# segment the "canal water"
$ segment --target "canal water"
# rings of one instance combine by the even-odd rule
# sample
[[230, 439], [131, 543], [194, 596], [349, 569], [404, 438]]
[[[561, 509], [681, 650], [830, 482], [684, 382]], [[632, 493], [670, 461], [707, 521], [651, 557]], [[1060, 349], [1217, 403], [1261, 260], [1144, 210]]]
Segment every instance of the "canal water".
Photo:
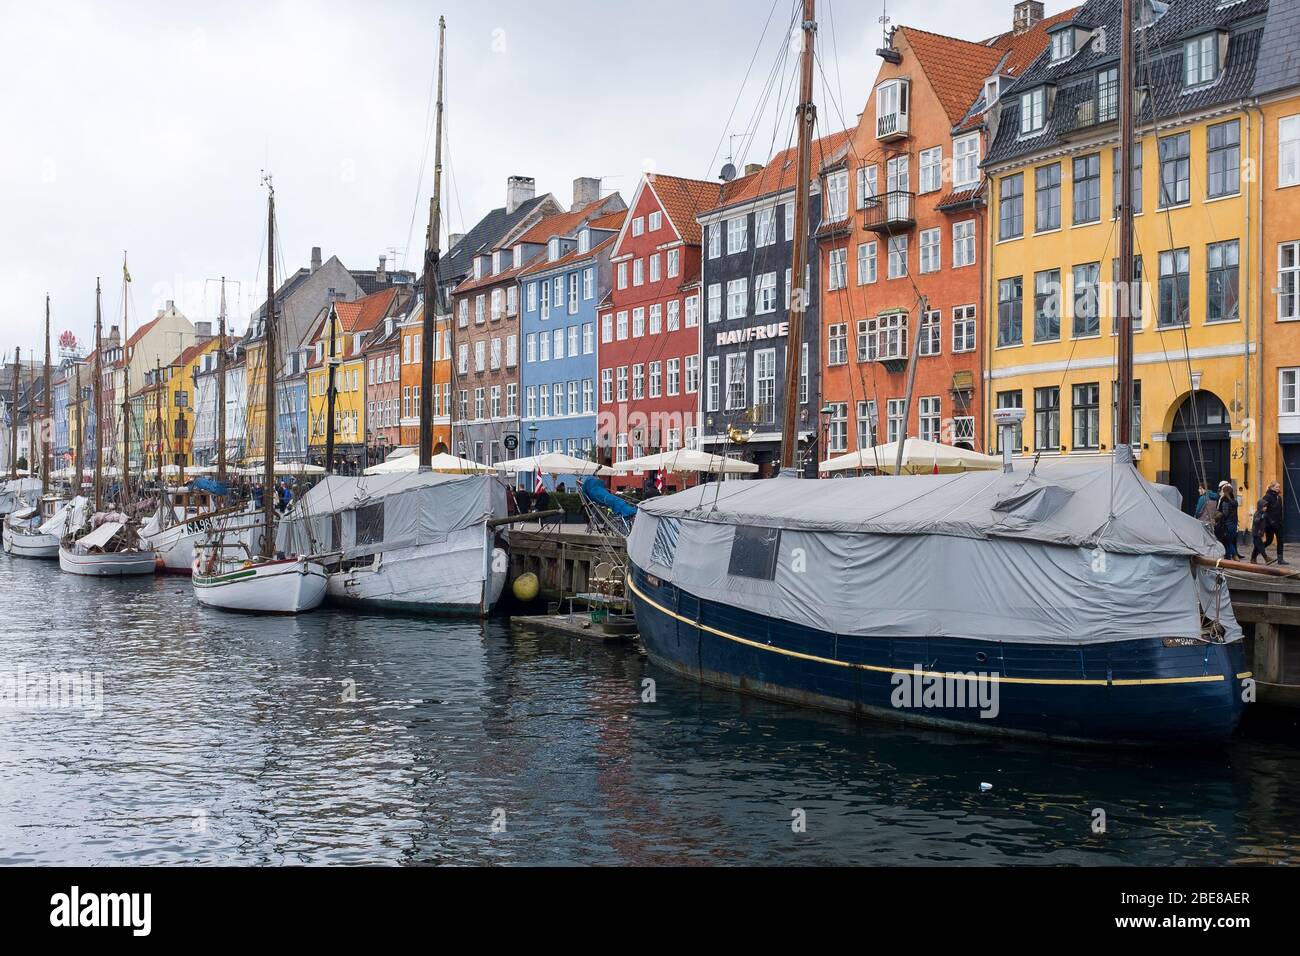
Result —
[[[234, 616], [195, 607], [187, 579], [96, 581], [61, 575], [56, 564], [0, 558], [0, 674], [12, 691], [0, 709], [0, 863], [51, 864], [946, 864], [1206, 864], [1300, 862], [1300, 744], [1287, 730], [1243, 737], [1226, 749], [1191, 756], [1055, 749], [856, 722], [701, 688], [653, 668], [634, 648], [597, 645], [511, 629], [505, 621], [461, 624], [327, 610], [287, 620]], [[52, 673], [89, 675], [54, 708], [40, 697], [12, 698], [18, 673], [31, 685]]]

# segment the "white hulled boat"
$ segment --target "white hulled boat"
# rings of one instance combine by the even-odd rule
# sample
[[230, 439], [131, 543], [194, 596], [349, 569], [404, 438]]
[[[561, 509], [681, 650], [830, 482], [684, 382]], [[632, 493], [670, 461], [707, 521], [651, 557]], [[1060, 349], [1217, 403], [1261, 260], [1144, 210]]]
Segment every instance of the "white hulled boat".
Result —
[[12, 513], [5, 518], [3, 530], [3, 548], [5, 553], [20, 557], [54, 560], [58, 557], [60, 541], [73, 515], [74, 509], [80, 508], [83, 513], [87, 503], [86, 499], [79, 497], [67, 502], [57, 496], [46, 496], [42, 501], [40, 507]]
[[190, 575], [194, 563], [196, 546], [204, 542], [212, 531], [219, 527], [233, 544], [235, 539], [251, 546], [262, 525], [262, 515], [251, 507], [239, 506], [222, 509], [215, 507], [205, 492], [181, 491], [176, 493], [168, 492], [156, 511], [141, 528], [140, 535], [157, 552], [160, 572]]
[[[289, 614], [312, 610], [322, 604], [326, 589], [326, 572], [320, 562], [303, 553], [277, 553], [275, 549], [276, 497], [273, 454], [265, 455], [263, 470], [263, 505], [254, 530], [239, 531], [227, 527], [232, 518], [223, 519], [206, 542], [195, 545], [192, 578], [196, 599], [203, 605], [230, 611]], [[267, 290], [265, 329], [265, 354], [271, 358], [266, 363], [265, 386], [265, 408], [276, 408], [276, 370], [279, 364], [276, 343], [274, 192], [269, 176], [263, 178], [268, 187]], [[276, 415], [266, 414], [265, 419], [264, 448], [275, 450]], [[253, 534], [259, 546], [254, 550], [243, 536]]]
[[114, 577], [152, 575], [156, 569], [156, 555], [152, 548], [141, 546], [138, 535], [129, 522], [114, 520], [109, 516], [99, 516], [108, 518], [85, 534], [77, 537], [67, 536], [60, 545], [58, 555], [62, 571], [84, 576], [101, 577]]

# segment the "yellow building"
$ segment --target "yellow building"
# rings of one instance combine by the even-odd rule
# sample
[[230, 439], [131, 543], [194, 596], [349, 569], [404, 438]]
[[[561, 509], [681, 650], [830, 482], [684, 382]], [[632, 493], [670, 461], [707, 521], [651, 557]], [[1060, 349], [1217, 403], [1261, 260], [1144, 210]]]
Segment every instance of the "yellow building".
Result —
[[1189, 29], [1184, 0], [1175, 0], [1163, 12], [1139, 3], [1145, 25], [1136, 68], [1153, 86], [1137, 98], [1134, 194], [1135, 295], [1133, 311], [1117, 287], [1118, 99], [1120, 86], [1113, 38], [1107, 57], [1104, 32], [1090, 24], [1110, 22], [1118, 1], [1093, 2], [1049, 30], [1050, 46], [1017, 82], [1003, 83], [986, 167], [990, 192], [985, 338], [986, 435], [995, 436], [991, 414], [997, 407], [1022, 406], [1026, 413], [1018, 444], [1022, 456], [1102, 456], [1114, 447], [1116, 329], [1125, 314], [1134, 322], [1134, 450], [1144, 476], [1179, 487], [1187, 511], [1195, 507], [1199, 483], [1231, 479], [1245, 501], [1262, 491], [1249, 449], [1260, 382], [1254, 367], [1258, 313], [1242, 286], [1260, 255], [1248, 227], [1254, 181], [1242, 172], [1255, 163], [1252, 120], [1245, 98], [1255, 67], [1250, 55], [1261, 29], [1254, 3], [1220, 6]]
[[1281, 484], [1286, 516], [1284, 537], [1289, 541], [1300, 538], [1300, 63], [1294, 55], [1295, 31], [1300, 25], [1300, 3], [1279, 1], [1270, 5], [1254, 86], [1257, 105], [1251, 123], [1252, 136], [1259, 144], [1258, 204], [1251, 215], [1261, 238], [1259, 272], [1252, 277], [1254, 306], [1261, 317], [1262, 347], [1258, 363], [1263, 387], [1255, 413], [1259, 421], [1257, 449], [1262, 488], [1275, 479]]
[[331, 353], [335, 362], [334, 443], [335, 467], [344, 473], [359, 471], [365, 461], [366, 405], [365, 391], [366, 379], [364, 344], [370, 334], [396, 307], [396, 291], [389, 289], [366, 296], [353, 302], [334, 303], [334, 320], [330, 319], [328, 306], [320, 316], [312, 341], [313, 350], [308, 361], [308, 457], [311, 462], [323, 465], [327, 439], [328, 381]]
[[196, 409], [194, 389], [195, 373], [205, 355], [216, 350], [219, 340], [215, 337], [209, 337], [190, 346], [169, 363], [146, 372], [146, 384], [141, 391], [143, 399], [142, 421], [143, 445], [143, 465], [147, 476], [157, 475], [159, 466], [175, 465], [185, 469], [193, 464], [191, 446], [194, 430]]

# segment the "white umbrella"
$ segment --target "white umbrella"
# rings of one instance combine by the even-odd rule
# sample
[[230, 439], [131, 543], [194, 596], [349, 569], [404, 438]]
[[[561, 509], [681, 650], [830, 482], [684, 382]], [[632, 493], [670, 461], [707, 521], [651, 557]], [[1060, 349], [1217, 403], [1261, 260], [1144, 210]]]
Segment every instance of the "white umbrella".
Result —
[[[275, 462], [273, 466], [273, 473], [279, 475], [321, 475], [325, 473], [325, 469], [321, 466], [297, 462]], [[264, 466], [248, 466], [243, 468], [231, 469], [232, 473], [244, 476], [259, 476], [264, 474]]]
[[[909, 436], [903, 443], [903, 472], [912, 474], [945, 473], [997, 470], [1002, 467], [1002, 458]], [[818, 469], [823, 472], [861, 469], [871, 469], [891, 473], [896, 469], [898, 454], [898, 442], [889, 442], [853, 452], [821, 462]]]
[[675, 472], [692, 472], [734, 474], [753, 474], [759, 471], [758, 465], [694, 449], [683, 448], [621, 461], [615, 464], [612, 469], [618, 473], [661, 470]]
[[[492, 473], [493, 468], [445, 452], [431, 456], [431, 467], [432, 471], [458, 473]], [[364, 474], [368, 475], [396, 473], [419, 470], [419, 453], [412, 453], [401, 457], [383, 462], [365, 469]]]
[[613, 470], [586, 459], [580, 458], [557, 452], [551, 452], [495, 463], [493, 466], [496, 470], [509, 473], [531, 473], [539, 470], [546, 474], [603, 475], [614, 474]]

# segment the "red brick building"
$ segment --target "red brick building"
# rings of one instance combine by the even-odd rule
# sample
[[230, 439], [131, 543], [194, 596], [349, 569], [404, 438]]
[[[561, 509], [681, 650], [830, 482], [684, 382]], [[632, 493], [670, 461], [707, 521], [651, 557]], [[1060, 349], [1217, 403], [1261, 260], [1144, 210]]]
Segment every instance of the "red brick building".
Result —
[[[701, 378], [699, 341], [701, 230], [695, 216], [719, 203], [721, 184], [650, 173], [639, 183], [611, 256], [611, 292], [600, 308], [597, 444], [603, 461], [612, 462], [689, 445], [699, 433], [696, 419]], [[646, 476], [630, 475], [611, 478], [614, 488], [640, 487]], [[666, 474], [666, 487], [675, 490], [684, 477]]]

